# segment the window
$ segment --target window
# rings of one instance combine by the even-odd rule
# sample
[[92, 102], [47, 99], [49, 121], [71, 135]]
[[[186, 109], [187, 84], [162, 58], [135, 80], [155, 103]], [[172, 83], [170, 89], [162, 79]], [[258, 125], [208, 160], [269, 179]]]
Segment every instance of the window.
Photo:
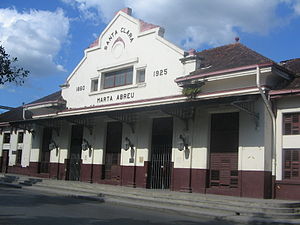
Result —
[[283, 152], [284, 159], [283, 172], [283, 178], [286, 179], [300, 179], [300, 149], [284, 149]]
[[98, 79], [95, 79], [91, 80], [91, 92], [95, 92], [98, 91]]
[[10, 133], [4, 133], [4, 136], [3, 143], [7, 144], [10, 143]]
[[127, 85], [132, 84], [133, 80], [133, 69], [132, 67], [130, 68], [124, 69], [116, 71], [105, 73], [104, 72], [103, 84], [103, 88], [110, 88]]
[[18, 143], [23, 143], [24, 136], [24, 132], [19, 132], [18, 135]]
[[288, 113], [283, 115], [283, 134], [286, 135], [295, 135], [300, 134], [300, 113]]
[[16, 153], [16, 164], [20, 165], [21, 164], [22, 154], [22, 150], [17, 150]]
[[137, 83], [141, 83], [145, 82], [145, 69], [141, 69], [137, 70]]

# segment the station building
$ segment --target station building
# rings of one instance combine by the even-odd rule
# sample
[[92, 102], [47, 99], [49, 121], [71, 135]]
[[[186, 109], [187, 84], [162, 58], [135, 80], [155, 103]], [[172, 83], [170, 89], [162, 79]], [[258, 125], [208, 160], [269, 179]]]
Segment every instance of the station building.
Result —
[[84, 51], [84, 57], [62, 85], [59, 91], [33, 102], [11, 110], [0, 115], [0, 170], [5, 172], [59, 179], [147, 188], [262, 198], [300, 199], [300, 81], [298, 77], [300, 70], [300, 59], [277, 63], [250, 49], [238, 42], [198, 52], [194, 50], [185, 51], [164, 38], [164, 29], [131, 16], [131, 9], [127, 8], [118, 12], [101, 34], [99, 38]]

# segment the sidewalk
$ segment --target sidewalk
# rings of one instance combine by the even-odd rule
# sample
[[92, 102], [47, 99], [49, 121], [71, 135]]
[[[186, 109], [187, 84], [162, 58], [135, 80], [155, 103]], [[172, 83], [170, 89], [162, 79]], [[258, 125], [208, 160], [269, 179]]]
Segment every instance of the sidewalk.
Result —
[[[170, 211], [174, 211], [178, 213], [195, 217], [209, 217], [210, 219], [231, 221], [252, 224], [300, 224], [300, 202], [269, 199], [257, 199], [215, 195], [192, 193], [174, 192], [167, 190], [147, 189], [108, 185], [102, 184], [94, 184], [75, 181], [67, 181], [47, 179], [41, 179], [42, 182], [38, 182], [31, 186], [22, 186], [26, 189], [71, 197], [89, 199], [89, 200], [119, 204], [129, 205], [135, 207], [142, 207], [159, 210]], [[19, 177], [19, 181], [23, 182], [29, 179], [27, 176], [13, 175]]]

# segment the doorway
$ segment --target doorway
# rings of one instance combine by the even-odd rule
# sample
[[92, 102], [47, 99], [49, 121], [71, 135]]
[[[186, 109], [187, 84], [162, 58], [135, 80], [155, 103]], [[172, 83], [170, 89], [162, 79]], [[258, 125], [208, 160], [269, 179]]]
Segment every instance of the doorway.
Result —
[[169, 189], [171, 180], [171, 170], [172, 164], [171, 159], [172, 151], [173, 129], [173, 120], [172, 116], [167, 118], [157, 118], [153, 120], [152, 131], [151, 157], [150, 168], [150, 175], [148, 183], [149, 188], [156, 189]]
[[104, 178], [105, 179], [115, 181], [120, 181], [121, 179], [121, 169], [120, 160], [121, 156], [122, 136], [122, 123], [120, 122], [109, 122], [107, 125], [106, 147], [105, 157]]
[[49, 173], [49, 169], [50, 157], [49, 145], [51, 141], [52, 135], [52, 129], [50, 128], [44, 128], [43, 131], [43, 135], [42, 144], [41, 159], [39, 165], [39, 173]]
[[7, 173], [9, 160], [9, 150], [2, 150], [2, 156], [1, 171], [3, 173]]
[[238, 160], [239, 120], [239, 113], [222, 113], [218, 114], [211, 114], [211, 125], [210, 148], [210, 172], [209, 187], [218, 188], [238, 188]]
[[81, 125], [74, 125], [72, 126], [71, 137], [70, 154], [69, 169], [69, 180], [79, 181], [80, 179], [81, 159], [82, 142], [83, 138], [83, 126]]

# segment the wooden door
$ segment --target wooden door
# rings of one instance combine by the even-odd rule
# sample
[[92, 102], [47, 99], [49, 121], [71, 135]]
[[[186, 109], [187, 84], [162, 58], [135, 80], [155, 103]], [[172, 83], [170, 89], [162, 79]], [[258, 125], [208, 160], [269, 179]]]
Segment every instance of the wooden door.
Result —
[[9, 160], [9, 150], [2, 150], [2, 162], [1, 169], [2, 173], [7, 173], [8, 166]]
[[39, 172], [42, 173], [49, 173], [49, 169], [50, 157], [49, 145], [51, 141], [52, 137], [52, 129], [50, 128], [44, 128], [43, 131], [42, 148], [41, 155], [41, 159], [39, 165]]
[[122, 123], [118, 122], [111, 122], [107, 124], [106, 150], [105, 155], [104, 179], [105, 178], [106, 179], [119, 181], [121, 178], [121, 172], [120, 159], [121, 155], [122, 135]]
[[79, 125], [74, 125], [72, 126], [71, 137], [70, 154], [69, 163], [69, 170], [68, 172], [69, 176], [69, 180], [73, 180], [78, 181], [80, 180], [81, 160], [82, 141], [83, 139], [83, 126]]
[[223, 113], [221, 114], [213, 114], [211, 117], [211, 127], [210, 150], [210, 178], [209, 183], [210, 187], [217, 187], [234, 188], [238, 187], [238, 149], [239, 127], [239, 113]]

